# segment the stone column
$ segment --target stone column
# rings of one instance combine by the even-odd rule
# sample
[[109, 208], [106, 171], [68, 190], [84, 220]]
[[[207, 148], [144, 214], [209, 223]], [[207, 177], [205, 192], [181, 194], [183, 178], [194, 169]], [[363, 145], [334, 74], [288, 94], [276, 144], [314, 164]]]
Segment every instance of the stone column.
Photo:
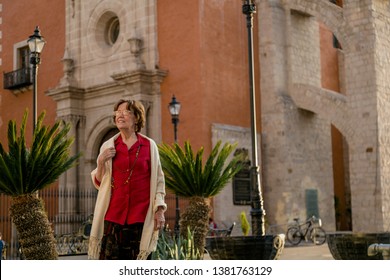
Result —
[[388, 231], [390, 226], [390, 202], [388, 198], [390, 189], [390, 112], [389, 108], [390, 104], [389, 94], [390, 90], [390, 82], [388, 77], [390, 68], [390, 59], [389, 55], [390, 43], [390, 31], [388, 27], [390, 23], [389, 1], [372, 0], [356, 1], [344, 1], [344, 16], [350, 27], [348, 35], [349, 47], [345, 55], [346, 77], [346, 91], [350, 104], [351, 120], [357, 132], [356, 136], [349, 140], [350, 154], [352, 214], [353, 231]]
[[[81, 180], [80, 177], [80, 170], [82, 167], [79, 163], [75, 166], [68, 170], [60, 176], [59, 183], [59, 216], [57, 217], [59, 224], [58, 223], [59, 228], [57, 233], [70, 233], [78, 228], [73, 228], [72, 224], [76, 221], [77, 227], [79, 222], [78, 216], [86, 213], [82, 213], [83, 195], [84, 191], [80, 185]], [[62, 121], [70, 123], [71, 127], [67, 137], [74, 137], [75, 140], [70, 148], [70, 156], [77, 155], [80, 151], [80, 140], [81, 130], [84, 126], [85, 118], [81, 116], [73, 115], [61, 116]]]

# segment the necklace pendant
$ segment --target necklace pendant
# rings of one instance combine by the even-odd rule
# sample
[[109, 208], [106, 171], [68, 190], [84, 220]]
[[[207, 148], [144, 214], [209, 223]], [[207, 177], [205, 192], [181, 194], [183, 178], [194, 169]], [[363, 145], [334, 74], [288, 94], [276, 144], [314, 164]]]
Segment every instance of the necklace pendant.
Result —
[[[128, 177], [122, 186], [129, 184], [129, 182], [131, 178], [134, 168], [138, 158], [141, 146], [142, 145], [139, 145], [136, 153], [135, 159], [131, 168], [127, 169], [126, 172], [129, 172], [129, 176]], [[112, 176], [111, 188], [112, 186], [112, 188], [116, 187], [114, 185], [114, 180]], [[118, 170], [124, 173], [126, 173], [122, 171], [124, 170]]]

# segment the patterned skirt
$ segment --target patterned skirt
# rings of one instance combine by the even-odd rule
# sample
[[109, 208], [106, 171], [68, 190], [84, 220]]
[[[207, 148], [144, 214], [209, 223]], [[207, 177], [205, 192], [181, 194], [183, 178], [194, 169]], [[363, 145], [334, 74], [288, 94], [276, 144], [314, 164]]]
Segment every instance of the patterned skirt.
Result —
[[136, 260], [139, 253], [140, 242], [142, 234], [143, 227], [143, 223], [139, 223], [128, 225], [122, 225], [106, 221], [104, 223], [104, 234], [102, 240], [102, 245], [100, 253], [99, 259], [104, 260]]

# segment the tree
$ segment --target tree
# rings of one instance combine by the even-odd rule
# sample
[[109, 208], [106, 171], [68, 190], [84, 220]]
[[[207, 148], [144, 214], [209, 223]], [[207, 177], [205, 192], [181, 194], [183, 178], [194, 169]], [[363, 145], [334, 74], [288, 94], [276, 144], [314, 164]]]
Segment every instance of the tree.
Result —
[[23, 254], [28, 259], [32, 260], [53, 259], [57, 259], [56, 243], [52, 229], [46, 213], [43, 201], [37, 195], [37, 191], [41, 190], [57, 180], [60, 175], [75, 165], [81, 154], [70, 156], [69, 149], [73, 142], [73, 138], [68, 138], [67, 135], [70, 129], [70, 125], [57, 121], [51, 128], [42, 124], [45, 115], [44, 111], [39, 117], [33, 135], [32, 147], [29, 150], [26, 145], [25, 136], [25, 131], [28, 112], [24, 113], [19, 137], [17, 134], [16, 122], [12, 120], [8, 122], [8, 153], [0, 142], [0, 192], [11, 197], [10, 215], [12, 220], [15, 225], [19, 235], [19, 240]]
[[183, 149], [176, 143], [171, 146], [164, 144], [159, 144], [159, 149], [162, 166], [165, 176], [167, 187], [176, 194], [180, 196], [189, 198], [189, 204], [181, 216], [180, 223], [181, 235], [186, 237], [188, 228], [193, 232], [195, 245], [199, 252], [203, 252], [205, 245], [205, 239], [207, 235], [210, 211], [210, 198], [218, 194], [240, 169], [239, 159], [235, 156], [229, 161], [227, 160], [237, 145], [235, 144], [226, 143], [222, 146], [221, 140], [216, 144], [212, 150], [205, 164], [203, 164], [203, 157], [204, 149], [202, 146], [195, 155], [189, 142], [185, 141]]

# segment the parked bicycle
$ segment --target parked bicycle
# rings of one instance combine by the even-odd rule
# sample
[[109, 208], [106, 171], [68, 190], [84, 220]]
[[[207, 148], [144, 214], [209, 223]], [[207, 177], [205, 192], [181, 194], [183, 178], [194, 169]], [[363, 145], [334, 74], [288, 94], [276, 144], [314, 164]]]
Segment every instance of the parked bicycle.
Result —
[[317, 245], [321, 245], [325, 243], [326, 239], [326, 234], [325, 230], [321, 227], [322, 225], [321, 219], [314, 216], [312, 216], [303, 223], [299, 223], [299, 218], [294, 218], [294, 224], [289, 227], [287, 231], [286, 237], [289, 242], [294, 245], [298, 245], [302, 240], [306, 240], [306, 241], [310, 240]]

